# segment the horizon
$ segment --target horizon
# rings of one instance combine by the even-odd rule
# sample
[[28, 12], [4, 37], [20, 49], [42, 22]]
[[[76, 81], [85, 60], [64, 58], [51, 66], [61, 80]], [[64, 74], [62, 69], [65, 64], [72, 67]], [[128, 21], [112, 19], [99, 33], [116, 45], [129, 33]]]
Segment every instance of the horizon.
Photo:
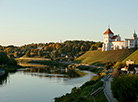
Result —
[[51, 1], [47, 0], [37, 1], [39, 0], [23, 0], [25, 1], [17, 0], [8, 0], [4, 1], [0, 1], [1, 22], [0, 29], [0, 34], [1, 36], [0, 41], [0, 45], [5, 46], [11, 45], [20, 46], [27, 44], [36, 43], [60, 42], [60, 40], [64, 41], [69, 40], [75, 40], [94, 41], [98, 42], [99, 41], [103, 42], [103, 34], [107, 29], [109, 24], [110, 24], [110, 28], [115, 34], [119, 34], [123, 40], [126, 38], [130, 38], [134, 32], [134, 30], [137, 34], [138, 29], [138, 25], [136, 21], [137, 21], [138, 15], [137, 11], [138, 7], [137, 8], [138, 1], [135, 0], [131, 1], [124, 1], [126, 0], [118, 1], [120, 0], [112, 1], [108, 0], [104, 1], [93, 1], [77, 0], [73, 1], [65, 0], [67, 1], [61, 0], [57, 1], [55, 0]]

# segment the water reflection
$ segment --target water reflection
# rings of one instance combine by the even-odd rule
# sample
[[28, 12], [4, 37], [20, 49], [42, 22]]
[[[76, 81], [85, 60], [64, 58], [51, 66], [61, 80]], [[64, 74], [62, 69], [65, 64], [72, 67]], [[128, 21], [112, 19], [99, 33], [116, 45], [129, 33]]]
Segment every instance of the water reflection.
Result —
[[[76, 86], [77, 87], [81, 85], [88, 80], [90, 80], [93, 75], [94, 77], [94, 74], [90, 72], [88, 72], [88, 74], [86, 76], [78, 78], [72, 78], [54, 77], [46, 77], [40, 76], [33, 74], [31, 73], [33, 72], [27, 72], [19, 71], [15, 73], [7, 73], [2, 77], [0, 77], [0, 102], [52, 102], [52, 98], [53, 99], [56, 97], [58, 97], [67, 93], [71, 92], [71, 89]], [[41, 74], [45, 74], [43, 73], [38, 73]]]
[[4, 84], [7, 84], [7, 80], [9, 75], [10, 74], [6, 72], [4, 75], [0, 76], [0, 86]]

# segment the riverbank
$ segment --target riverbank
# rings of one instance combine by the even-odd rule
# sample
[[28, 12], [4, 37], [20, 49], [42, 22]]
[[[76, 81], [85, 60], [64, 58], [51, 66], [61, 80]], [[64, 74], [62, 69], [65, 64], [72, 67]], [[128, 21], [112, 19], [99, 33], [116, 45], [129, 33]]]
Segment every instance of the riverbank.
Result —
[[18, 71], [16, 70], [20, 68], [20, 66], [18, 66], [14, 65], [16, 66], [8, 65], [0, 65], [0, 68], [4, 70], [6, 71], [4, 72], [13, 72]]
[[94, 81], [95, 80], [92, 80], [88, 81], [80, 87], [76, 87], [72, 88], [71, 93], [67, 93], [67, 94], [60, 97], [56, 97], [55, 100], [55, 102], [96, 102], [94, 101], [99, 102], [108, 102], [105, 96], [103, 91], [96, 95], [97, 96], [91, 97], [92, 92], [93, 92], [98, 89], [98, 88], [103, 86], [103, 82], [100, 81], [100, 78]]
[[103, 67], [99, 66], [95, 66], [91, 65], [81, 64], [69, 62], [65, 62], [55, 61], [51, 61], [47, 59], [41, 58], [20, 58], [16, 59], [20, 66], [21, 65], [25, 67], [29, 66], [29, 67], [33, 66], [37, 66], [38, 64], [38, 67], [45, 67], [46, 65], [51, 66], [57, 66], [68, 67], [69, 65], [73, 65], [77, 68], [81, 70], [86, 70], [97, 73], [97, 72], [101, 72], [99, 71], [103, 70]]
[[30, 71], [33, 72], [41, 72], [39, 73], [45, 72], [51, 74], [63, 74], [68, 76], [69, 77], [73, 78], [85, 76], [87, 73], [84, 73], [82, 70], [81, 72], [78, 68], [77, 69], [75, 65], [71, 65], [64, 63], [62, 63], [62, 64], [56, 61], [50, 61], [45, 59], [35, 58], [28, 58], [30, 59], [24, 58], [19, 59], [21, 58], [15, 60], [19, 61], [18, 62], [18, 66], [19, 65], [25, 68], [28, 67], [26, 68], [30, 68]]

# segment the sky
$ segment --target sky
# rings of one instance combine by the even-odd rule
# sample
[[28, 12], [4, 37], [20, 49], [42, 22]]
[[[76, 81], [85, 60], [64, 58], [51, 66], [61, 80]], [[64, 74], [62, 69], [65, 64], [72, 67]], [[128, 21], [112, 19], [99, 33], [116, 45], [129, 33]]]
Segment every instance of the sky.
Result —
[[60, 40], [64, 41], [69, 40], [80, 40], [99, 41], [103, 41], [103, 34], [107, 29], [109, 24], [111, 29], [115, 34], [120, 34], [120, 35], [123, 41], [124, 38], [131, 38], [131, 37], [135, 30], [137, 34], [138, 32], [138, 0], [0, 0], [0, 45], [6, 46], [9, 45], [13, 45], [20, 46], [25, 44], [36, 43], [59, 42], [60, 42]]

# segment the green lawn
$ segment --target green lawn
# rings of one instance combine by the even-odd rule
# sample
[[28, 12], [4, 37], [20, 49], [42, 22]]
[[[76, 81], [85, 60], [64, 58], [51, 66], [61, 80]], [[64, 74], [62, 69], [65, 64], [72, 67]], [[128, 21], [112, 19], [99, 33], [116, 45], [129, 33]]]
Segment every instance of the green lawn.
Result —
[[132, 48], [134, 49], [126, 49], [118, 50], [104, 51], [105, 52], [100, 51], [96, 50], [98, 51], [89, 51], [84, 54], [75, 60], [75, 62], [86, 64], [93, 65], [104, 65], [109, 62], [115, 62], [119, 61], [121, 62], [134, 52], [138, 49]]
[[137, 50], [129, 56], [124, 60], [123, 59], [124, 64], [127, 60], [129, 60], [135, 61], [135, 64], [138, 64], [138, 50]]

